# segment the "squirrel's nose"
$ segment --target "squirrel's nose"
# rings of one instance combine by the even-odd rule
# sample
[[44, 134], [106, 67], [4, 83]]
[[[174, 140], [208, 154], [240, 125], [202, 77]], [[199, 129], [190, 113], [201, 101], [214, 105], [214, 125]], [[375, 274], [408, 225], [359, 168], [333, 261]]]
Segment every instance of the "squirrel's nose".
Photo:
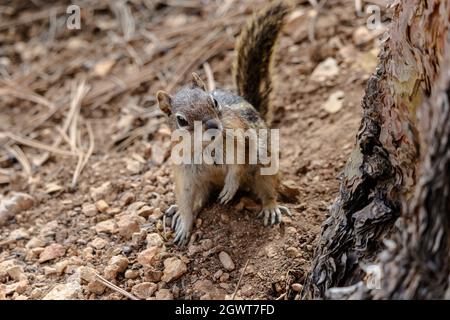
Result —
[[217, 129], [215, 130], [219, 129], [219, 125], [218, 121], [214, 119], [207, 120], [205, 124], [207, 129]]

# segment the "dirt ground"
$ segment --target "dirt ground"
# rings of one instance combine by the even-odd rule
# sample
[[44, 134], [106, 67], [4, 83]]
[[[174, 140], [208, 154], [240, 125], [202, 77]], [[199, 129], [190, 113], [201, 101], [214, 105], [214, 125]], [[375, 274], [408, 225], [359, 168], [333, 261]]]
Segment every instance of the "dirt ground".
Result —
[[[0, 299], [126, 299], [131, 297], [105, 285], [104, 279], [140, 299], [231, 299], [236, 289], [235, 299], [297, 299], [310, 264], [321, 224], [338, 190], [340, 173], [351, 150], [360, 120], [360, 103], [368, 75], [376, 68], [378, 38], [364, 26], [365, 18], [356, 17], [352, 1], [330, 1], [320, 12], [314, 28], [316, 41], [311, 42], [308, 35], [315, 10], [307, 1], [298, 1], [284, 29], [275, 57], [276, 88], [273, 95], [276, 111], [274, 125], [281, 130], [281, 168], [283, 179], [299, 196], [281, 201], [291, 209], [293, 217], [284, 217], [281, 226], [266, 229], [257, 218], [258, 205], [241, 193], [226, 207], [212, 201], [199, 215], [190, 243], [185, 248], [173, 245], [169, 218], [162, 214], [174, 201], [169, 152], [170, 133], [165, 119], [156, 109], [154, 94], [159, 89], [173, 91], [189, 79], [190, 72], [197, 71], [205, 81], [210, 68], [216, 86], [232, 89], [231, 66], [234, 41], [246, 18], [268, 1], [201, 1], [160, 1], [158, 5], [150, 1], [129, 1], [125, 7], [122, 2], [82, 1], [81, 30], [66, 29], [65, 1], [37, 6], [33, 3], [12, 1], [0, 6], [0, 199], [7, 200], [17, 191], [34, 197], [30, 207], [15, 214], [0, 226]], [[87, 161], [78, 178], [73, 176], [83, 159]]]

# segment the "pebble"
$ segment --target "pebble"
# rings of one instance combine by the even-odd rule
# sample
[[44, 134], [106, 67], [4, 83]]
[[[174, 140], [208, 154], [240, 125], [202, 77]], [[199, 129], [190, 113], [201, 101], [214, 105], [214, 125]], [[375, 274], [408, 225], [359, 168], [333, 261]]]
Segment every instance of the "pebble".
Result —
[[81, 294], [81, 286], [78, 282], [74, 281], [73, 282], [69, 282], [65, 284], [58, 284], [48, 293], [44, 296], [43, 300], [70, 300], [77, 299], [79, 294]]
[[193, 286], [193, 290], [196, 295], [200, 296], [200, 300], [223, 300], [225, 297], [226, 292], [222, 289], [215, 287], [211, 281], [206, 279], [204, 280], [199, 280], [195, 282]]
[[183, 261], [176, 257], [169, 257], [171, 258], [167, 258], [164, 262], [164, 268], [163, 275], [161, 279], [162, 281], [169, 282], [175, 280], [179, 278], [185, 273], [187, 272], [187, 265]]
[[27, 243], [25, 246], [27, 249], [31, 249], [39, 247], [44, 247], [45, 245], [45, 243], [41, 238], [37, 237], [32, 237]]
[[97, 209], [96, 205], [90, 203], [86, 203], [82, 205], [82, 211], [85, 216], [90, 217], [95, 216], [97, 213]]
[[161, 236], [157, 233], [151, 233], [146, 236], [147, 248], [149, 248], [155, 246], [159, 247], [163, 247], [164, 243], [164, 242]]
[[103, 198], [108, 195], [112, 193], [113, 189], [112, 183], [109, 181], [104, 183], [98, 187], [92, 187], [90, 188], [90, 192], [91, 198], [95, 201], [101, 200]]
[[29, 238], [29, 233], [22, 228], [18, 228], [18, 229], [13, 230], [8, 237], [8, 240], [11, 241], [16, 241]]
[[293, 247], [289, 247], [286, 249], [287, 255], [291, 258], [296, 258], [301, 256], [301, 253], [297, 248]]
[[98, 200], [95, 204], [95, 206], [99, 212], [103, 213], [107, 211], [109, 209], [109, 205], [108, 204], [105, 200], [101, 199], [102, 200]]
[[173, 295], [170, 290], [171, 289], [161, 289], [156, 292], [155, 296], [157, 300], [173, 300]]
[[223, 251], [219, 253], [219, 259], [221, 263], [226, 270], [231, 271], [235, 269], [235, 265], [228, 253], [227, 253]]
[[126, 239], [130, 239], [135, 232], [139, 232], [140, 230], [138, 217], [134, 215], [129, 214], [121, 217], [120, 218], [117, 222], [118, 230], [119, 234]]
[[132, 203], [128, 206], [127, 211], [131, 213], [137, 214], [140, 209], [146, 205], [146, 203], [142, 201], [137, 201]]
[[115, 219], [110, 219], [97, 223], [97, 224], [94, 228], [97, 233], [108, 233], [112, 234], [117, 232], [117, 226], [115, 221], [113, 220]]
[[139, 275], [139, 271], [137, 270], [127, 269], [124, 275], [124, 277], [127, 279], [136, 279]]
[[154, 282], [158, 282], [161, 280], [163, 273], [162, 271], [151, 269], [146, 268], [145, 271], [145, 279], [148, 281]]
[[137, 213], [140, 217], [141, 216], [145, 218], [148, 218], [153, 212], [153, 208], [149, 206], [144, 206], [138, 210]]
[[108, 245], [108, 241], [105, 240], [99, 237], [96, 237], [95, 239], [90, 242], [90, 246], [97, 250], [100, 250], [104, 248]]
[[330, 57], [325, 60], [319, 64], [317, 66], [311, 75], [311, 80], [318, 82], [321, 82], [336, 76], [338, 75], [340, 70], [338, 65], [335, 59], [334, 59]]
[[132, 192], [126, 192], [121, 196], [120, 201], [121, 206], [125, 206], [131, 204], [134, 200], [135, 202], [135, 194]]
[[138, 263], [139, 263], [144, 266], [150, 266], [154, 265], [158, 258], [158, 256], [163, 250], [161, 247], [157, 246], [152, 246], [139, 253], [138, 257], [137, 258]]
[[70, 261], [68, 260], [62, 260], [54, 265], [55, 268], [57, 273], [60, 275], [62, 275], [63, 274], [70, 263]]
[[54, 243], [44, 248], [44, 250], [40, 253], [39, 258], [39, 262], [42, 263], [58, 258], [64, 256], [66, 249], [60, 244]]
[[219, 277], [220, 282], [226, 282], [228, 281], [230, 276], [229, 273], [223, 273], [220, 277], [220, 279]]
[[110, 260], [107, 267], [105, 268], [104, 273], [105, 277], [108, 279], [114, 279], [116, 278], [118, 274], [123, 272], [127, 269], [129, 262], [129, 261], [126, 257], [120, 256], [113, 256]]
[[6, 271], [11, 278], [16, 281], [18, 281], [27, 280], [27, 276], [25, 275], [22, 267], [17, 265], [16, 265], [6, 269]]
[[143, 282], [132, 287], [131, 293], [137, 297], [141, 299], [146, 299], [152, 296], [156, 291], [158, 286], [154, 283], [150, 282]]
[[293, 283], [291, 286], [292, 290], [296, 291], [297, 292], [301, 292], [303, 288], [303, 286], [301, 284], [297, 283]]

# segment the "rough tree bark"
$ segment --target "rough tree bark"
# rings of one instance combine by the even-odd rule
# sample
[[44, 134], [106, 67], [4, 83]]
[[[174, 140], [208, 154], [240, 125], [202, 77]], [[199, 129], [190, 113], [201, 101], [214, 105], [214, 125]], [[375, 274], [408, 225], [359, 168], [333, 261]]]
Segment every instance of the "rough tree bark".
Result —
[[[450, 279], [450, 166], [450, 112], [449, 108], [450, 76], [448, 72], [450, 65], [450, 0], [409, 0], [393, 3], [393, 21], [385, 38], [381, 52], [379, 65], [374, 75], [370, 78], [362, 104], [363, 116], [354, 149], [342, 174], [340, 192], [330, 211], [330, 216], [324, 223], [322, 233], [316, 250], [312, 268], [303, 291], [304, 298], [444, 298], [448, 294]], [[370, 290], [365, 284], [366, 266], [378, 264], [381, 269], [381, 288]]]

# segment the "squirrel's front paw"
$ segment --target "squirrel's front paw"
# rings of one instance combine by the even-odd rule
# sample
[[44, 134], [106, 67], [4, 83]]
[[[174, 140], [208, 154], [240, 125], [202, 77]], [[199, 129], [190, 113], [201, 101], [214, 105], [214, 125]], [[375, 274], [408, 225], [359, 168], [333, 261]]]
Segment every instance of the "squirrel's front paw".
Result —
[[175, 237], [173, 241], [177, 244], [180, 245], [186, 245], [189, 240], [193, 223], [192, 219], [189, 218], [184, 215], [180, 214], [180, 212], [178, 212], [173, 215], [172, 222], [172, 227], [175, 231]]
[[219, 199], [221, 204], [225, 204], [227, 203], [233, 198], [237, 191], [239, 187], [239, 184], [235, 182], [231, 182], [233, 183], [226, 183], [223, 188], [219, 196]]
[[287, 214], [288, 216], [292, 216], [291, 212], [290, 211], [287, 207], [278, 205], [274, 205], [276, 206], [263, 208], [259, 214], [258, 214], [257, 218], [259, 218], [263, 217], [264, 221], [264, 226], [273, 225], [281, 222], [281, 216], [283, 212]]

